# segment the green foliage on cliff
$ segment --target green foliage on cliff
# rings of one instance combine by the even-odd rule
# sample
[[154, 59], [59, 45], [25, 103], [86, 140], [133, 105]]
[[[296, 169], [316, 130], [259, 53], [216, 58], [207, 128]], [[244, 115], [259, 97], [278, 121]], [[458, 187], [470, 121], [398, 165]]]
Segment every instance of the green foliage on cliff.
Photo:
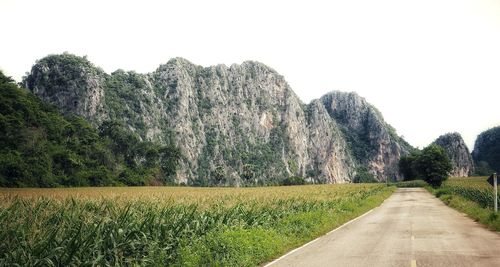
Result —
[[172, 146], [161, 146], [148, 142], [143, 142], [136, 136], [123, 128], [120, 124], [112, 122], [103, 123], [98, 131], [82, 118], [74, 116], [64, 117], [52, 106], [44, 103], [34, 95], [25, 90], [20, 88], [0, 71], [0, 186], [7, 187], [37, 187], [82, 186], [131, 185], [140, 185], [156, 183], [163, 183], [167, 178], [175, 173], [180, 155], [178, 149]]
[[370, 173], [366, 167], [358, 167], [356, 170], [356, 174], [353, 180], [354, 183], [374, 183], [378, 182], [372, 173]]
[[[354, 93], [334, 93], [319, 100], [312, 105], [303, 104], [291, 90], [282, 77], [273, 70], [259, 63], [245, 63], [240, 66], [203, 68], [180, 58], [173, 59], [147, 75], [120, 69], [108, 75], [84, 58], [67, 54], [52, 55], [38, 61], [24, 81], [24, 85], [46, 102], [54, 104], [65, 114], [80, 114], [96, 128], [104, 121], [119, 121], [129, 133], [140, 139], [167, 145], [172, 137], [187, 156], [182, 161], [177, 182], [200, 186], [229, 185], [247, 186], [280, 184], [286, 178], [305, 175], [316, 182], [341, 181], [373, 181], [374, 176], [382, 173], [375, 171], [372, 162], [384, 168], [384, 173], [391, 178], [396, 175], [397, 169], [392, 159], [381, 163], [380, 158], [404, 156], [411, 147], [384, 121], [380, 112]], [[335, 172], [327, 171], [324, 162], [332, 159], [346, 162]], [[117, 159], [133, 166], [135, 161], [129, 155]], [[356, 168], [370, 169], [366, 171], [358, 171], [358, 177], [351, 177]], [[266, 125], [262, 125], [264, 113]], [[317, 140], [326, 140], [322, 145]], [[335, 146], [335, 151], [327, 142]], [[133, 185], [136, 179], [131, 177]]]
[[495, 172], [500, 173], [500, 126], [488, 130], [480, 134], [477, 139], [475, 143], [474, 150], [472, 154], [475, 162], [478, 167], [477, 174], [484, 175], [491, 175], [491, 172]]
[[[55, 93], [65, 86], [69, 83], [73, 84], [81, 90], [85, 90], [85, 85], [84, 76], [81, 75], [82, 71], [87, 74], [104, 74], [103, 70], [95, 66], [85, 57], [81, 57], [67, 53], [65, 53], [58, 55], [50, 55], [37, 61], [37, 65], [41, 65], [46, 66], [51, 69], [50, 75], [48, 75], [41, 77], [29, 75], [23, 78], [23, 85], [31, 89], [36, 81], [36, 85], [46, 87], [50, 92]], [[39, 74], [43, 72], [36, 72]]]
[[480, 162], [476, 162], [475, 165], [474, 176], [488, 176], [495, 172], [486, 161], [478, 161]]
[[145, 128], [145, 124], [142, 117], [137, 115], [143, 113], [141, 102], [151, 106], [151, 101], [140, 94], [140, 89], [144, 87], [145, 83], [141, 76], [134, 72], [126, 72], [122, 70], [118, 70], [107, 76], [106, 83], [106, 95], [105, 100], [109, 117], [115, 120], [123, 120], [123, 118], [127, 118], [127, 123], [133, 126], [141, 136], [144, 136]]

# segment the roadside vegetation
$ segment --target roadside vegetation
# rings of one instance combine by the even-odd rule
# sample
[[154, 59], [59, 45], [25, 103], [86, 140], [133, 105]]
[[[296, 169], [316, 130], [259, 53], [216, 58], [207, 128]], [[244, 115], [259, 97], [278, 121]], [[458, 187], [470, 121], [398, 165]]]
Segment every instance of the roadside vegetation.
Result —
[[447, 205], [457, 210], [466, 214], [477, 221], [496, 231], [500, 231], [500, 219], [497, 213], [494, 212], [493, 205], [494, 198], [493, 187], [487, 183], [487, 177], [470, 177], [468, 178], [451, 178], [444, 182], [440, 188], [427, 187], [428, 190], [442, 200]]
[[408, 188], [421, 187], [425, 187], [429, 186], [429, 184], [423, 180], [411, 180], [409, 181], [404, 181], [398, 182], [391, 184], [399, 188]]
[[91, 265], [96, 266], [120, 265], [189, 266], [254, 266], [269, 261], [285, 252], [327, 232], [377, 206], [394, 191], [394, 187], [387, 187], [381, 184], [350, 184], [346, 185], [314, 185], [281, 187], [247, 188], [132, 187], [110, 188], [26, 189], [0, 189], [0, 240], [0, 266], [31, 266], [36, 265], [53, 266]]

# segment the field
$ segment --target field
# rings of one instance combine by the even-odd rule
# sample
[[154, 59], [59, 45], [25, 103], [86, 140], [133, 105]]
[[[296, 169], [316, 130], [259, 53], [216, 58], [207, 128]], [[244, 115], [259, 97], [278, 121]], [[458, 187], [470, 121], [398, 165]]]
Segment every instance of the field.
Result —
[[486, 208], [493, 208], [493, 202], [494, 196], [493, 191], [493, 187], [486, 181], [488, 177], [470, 177], [468, 178], [451, 178], [444, 182], [442, 188], [443, 192], [448, 191], [452, 193], [460, 196], [468, 200], [478, 203], [481, 207]]
[[427, 188], [449, 206], [454, 208], [468, 215], [475, 220], [480, 222], [493, 230], [500, 231], [500, 217], [493, 211], [494, 201], [493, 187], [487, 183], [487, 177], [470, 177], [468, 178], [451, 178], [444, 182], [440, 189]]
[[287, 251], [323, 234], [378, 205], [393, 192], [394, 188], [379, 184], [350, 184], [346, 185], [323, 185], [253, 188], [213, 188], [157, 187], [81, 188], [57, 189], [0, 189], [0, 266], [22, 265], [64, 266], [75, 265], [111, 265], [254, 266], [271, 260]]

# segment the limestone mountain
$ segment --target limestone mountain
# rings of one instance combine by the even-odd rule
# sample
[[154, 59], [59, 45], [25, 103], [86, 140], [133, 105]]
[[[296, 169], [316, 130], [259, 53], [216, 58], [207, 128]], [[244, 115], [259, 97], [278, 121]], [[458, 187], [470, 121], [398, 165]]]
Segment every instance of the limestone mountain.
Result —
[[395, 180], [401, 178], [397, 167], [400, 157], [408, 154], [412, 147], [403, 139], [397, 135], [395, 130], [383, 120], [383, 116], [375, 107], [371, 105], [363, 98], [354, 93], [348, 93], [336, 91], [321, 97], [321, 101], [328, 111], [332, 120], [337, 122], [343, 134], [344, 138], [348, 144], [349, 152], [354, 158], [357, 164], [362, 168], [366, 168], [378, 178], [385, 177]]
[[456, 177], [467, 177], [471, 175], [474, 171], [474, 164], [470, 153], [463, 139], [459, 133], [447, 133], [449, 134], [442, 135], [435, 140], [434, 143], [442, 147], [447, 155], [451, 162], [453, 167], [452, 171], [449, 175]]
[[475, 142], [474, 149], [472, 153], [473, 158], [479, 168], [481, 169], [479, 175], [489, 175], [493, 172], [500, 173], [500, 126], [489, 129], [489, 130], [480, 133]]
[[302, 103], [282, 76], [270, 67], [258, 62], [246, 61], [240, 65], [201, 67], [181, 58], [173, 58], [150, 73], [142, 74], [120, 70], [107, 74], [84, 58], [68, 54], [49, 56], [38, 61], [23, 82], [25, 86], [44, 100], [54, 104], [63, 112], [80, 114], [97, 126], [108, 120], [120, 121], [143, 139], [164, 144], [172, 143], [180, 148], [183, 157], [174, 182], [195, 185], [222, 185], [275, 184], [288, 177], [300, 176], [317, 183], [338, 183], [351, 182], [361, 177], [372, 176], [378, 180], [399, 178], [397, 163], [401, 155], [406, 155], [411, 148], [383, 119], [382, 115], [363, 98], [354, 93], [332, 92], [308, 104]]

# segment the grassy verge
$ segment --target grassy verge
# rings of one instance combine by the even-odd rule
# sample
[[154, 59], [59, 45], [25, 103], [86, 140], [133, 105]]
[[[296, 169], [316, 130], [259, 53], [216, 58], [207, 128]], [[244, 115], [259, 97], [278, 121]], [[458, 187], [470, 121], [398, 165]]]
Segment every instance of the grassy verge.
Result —
[[490, 186], [485, 183], [483, 177], [479, 178], [469, 178], [451, 179], [443, 183], [442, 187], [436, 189], [426, 185], [426, 189], [440, 199], [447, 205], [467, 215], [476, 221], [495, 231], [500, 231], [500, 219], [498, 214], [493, 211], [492, 206], [493, 200], [491, 192], [493, 188], [487, 188]]
[[118, 265], [221, 266], [253, 266], [272, 260], [287, 251], [321, 235], [377, 206], [394, 191], [394, 187], [377, 184], [298, 186], [255, 189], [167, 189], [180, 199], [164, 200], [159, 192], [155, 197], [125, 198], [103, 197], [99, 198], [75, 197], [56, 198], [38, 195], [34, 198], [5, 195], [0, 202], [0, 266], [27, 265], [61, 266], [76, 265], [95, 265], [99, 266]]

